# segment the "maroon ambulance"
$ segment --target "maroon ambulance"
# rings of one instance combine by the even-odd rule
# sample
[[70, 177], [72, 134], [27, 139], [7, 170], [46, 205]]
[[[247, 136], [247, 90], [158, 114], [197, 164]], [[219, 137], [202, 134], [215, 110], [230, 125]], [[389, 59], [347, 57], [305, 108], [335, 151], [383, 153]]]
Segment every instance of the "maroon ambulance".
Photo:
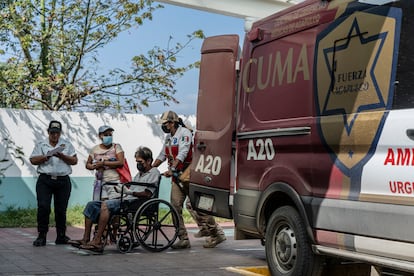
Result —
[[194, 208], [214, 215], [234, 219], [236, 239], [258, 238], [263, 242], [270, 271], [274, 275], [319, 275], [327, 261], [333, 258], [361, 261], [379, 269], [383, 267], [414, 274], [414, 0], [393, 1], [308, 0], [254, 23], [247, 34], [241, 52], [237, 35], [226, 35], [207, 38], [202, 46], [194, 153], [191, 174], [190, 195]]

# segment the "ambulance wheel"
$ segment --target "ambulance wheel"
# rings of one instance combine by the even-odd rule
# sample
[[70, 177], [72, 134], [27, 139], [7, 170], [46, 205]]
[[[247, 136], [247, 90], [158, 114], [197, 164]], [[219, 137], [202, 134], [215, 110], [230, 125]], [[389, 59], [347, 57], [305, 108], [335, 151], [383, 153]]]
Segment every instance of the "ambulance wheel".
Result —
[[312, 253], [311, 245], [307, 237], [305, 225], [296, 209], [290, 206], [284, 206], [274, 211], [269, 220], [266, 230], [265, 249], [267, 262], [272, 275], [277, 276], [292, 276], [296, 275], [311, 276], [321, 275], [323, 269], [321, 257]]

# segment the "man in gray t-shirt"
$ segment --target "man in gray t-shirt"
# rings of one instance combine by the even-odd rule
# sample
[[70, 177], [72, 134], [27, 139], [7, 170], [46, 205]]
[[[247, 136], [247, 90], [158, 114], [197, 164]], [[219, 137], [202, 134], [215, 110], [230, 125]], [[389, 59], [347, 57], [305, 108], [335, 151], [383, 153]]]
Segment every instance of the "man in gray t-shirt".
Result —
[[[69, 243], [73, 246], [97, 252], [103, 252], [104, 246], [101, 241], [103, 233], [109, 220], [111, 214], [116, 213], [120, 210], [121, 200], [120, 198], [103, 201], [92, 201], [88, 203], [84, 210], [85, 220], [85, 230], [83, 239], [79, 240], [70, 240]], [[142, 185], [131, 185], [129, 189], [124, 186], [123, 194], [127, 196], [122, 200], [135, 201], [146, 200], [153, 197], [158, 184], [159, 184], [160, 173], [158, 169], [151, 166], [153, 160], [151, 150], [145, 147], [139, 147], [135, 153], [135, 157], [137, 164], [138, 173], [134, 178], [134, 182], [153, 184], [155, 186], [151, 187]], [[98, 223], [98, 230], [93, 240], [89, 242], [93, 222], [94, 223]]]

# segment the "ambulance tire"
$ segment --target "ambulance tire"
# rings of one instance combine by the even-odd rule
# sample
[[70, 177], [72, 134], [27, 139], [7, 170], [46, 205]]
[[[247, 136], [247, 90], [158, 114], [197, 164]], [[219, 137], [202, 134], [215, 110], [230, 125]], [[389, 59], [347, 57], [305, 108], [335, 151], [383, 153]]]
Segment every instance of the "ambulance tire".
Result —
[[306, 231], [305, 225], [296, 209], [290, 206], [284, 206], [275, 210], [268, 222], [266, 230], [265, 249], [267, 262], [272, 276], [293, 276], [297, 275], [306, 276], [313, 276], [322, 275], [323, 267], [322, 257], [313, 253], [311, 247]]

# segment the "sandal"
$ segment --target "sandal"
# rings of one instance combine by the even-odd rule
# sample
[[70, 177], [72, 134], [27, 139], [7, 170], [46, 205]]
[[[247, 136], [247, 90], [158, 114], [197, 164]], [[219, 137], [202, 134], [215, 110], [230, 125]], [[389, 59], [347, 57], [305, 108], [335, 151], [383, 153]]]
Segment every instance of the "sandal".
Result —
[[86, 241], [82, 239], [80, 240], [71, 240], [67, 241], [67, 244], [69, 244], [74, 247], [78, 248], [83, 245], [85, 245], [89, 242], [87, 241]]
[[97, 245], [89, 243], [88, 244], [82, 245], [80, 245], [79, 249], [81, 249], [91, 251], [97, 253], [103, 253], [104, 249], [104, 246], [100, 245]]

